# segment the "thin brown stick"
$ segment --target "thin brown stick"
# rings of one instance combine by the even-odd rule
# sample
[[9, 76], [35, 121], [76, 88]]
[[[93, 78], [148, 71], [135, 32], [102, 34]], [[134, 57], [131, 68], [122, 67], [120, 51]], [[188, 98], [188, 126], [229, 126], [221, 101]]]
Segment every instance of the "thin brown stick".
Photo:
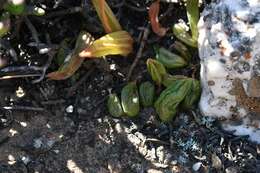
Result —
[[127, 76], [127, 81], [129, 81], [132, 75], [133, 71], [137, 64], [140, 59], [141, 59], [145, 45], [146, 42], [149, 34], [150, 32], [149, 24], [143, 31], [143, 35], [140, 46], [135, 59], [131, 66], [129, 70], [129, 72]]

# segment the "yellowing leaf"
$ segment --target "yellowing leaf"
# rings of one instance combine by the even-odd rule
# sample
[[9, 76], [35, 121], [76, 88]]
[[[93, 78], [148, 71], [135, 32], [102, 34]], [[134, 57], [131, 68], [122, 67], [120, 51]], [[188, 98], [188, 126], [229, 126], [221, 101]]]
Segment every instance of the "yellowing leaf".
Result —
[[64, 80], [72, 76], [79, 68], [83, 62], [84, 60], [84, 58], [83, 58], [78, 55], [79, 53], [80, 52], [93, 43], [94, 39], [90, 34], [84, 31], [82, 31], [79, 35], [77, 40], [75, 48], [70, 56], [69, 60], [66, 61], [57, 71], [49, 73], [47, 76], [49, 78], [55, 80]]
[[159, 14], [160, 4], [160, 0], [156, 0], [155, 2], [151, 4], [149, 11], [149, 17], [151, 24], [153, 32], [160, 36], [164, 36], [166, 34], [167, 30], [167, 29], [161, 26], [159, 22], [158, 16]]
[[93, 4], [100, 19], [104, 28], [106, 33], [109, 33], [122, 30], [122, 27], [120, 25], [113, 12], [108, 5], [105, 0], [92, 0], [92, 4]]
[[126, 56], [133, 51], [133, 40], [129, 33], [125, 31], [118, 31], [106, 35], [94, 41], [94, 43], [92, 44], [83, 51], [79, 53], [79, 56], [82, 57], [92, 58], [105, 56], [110, 55], [119, 55]]

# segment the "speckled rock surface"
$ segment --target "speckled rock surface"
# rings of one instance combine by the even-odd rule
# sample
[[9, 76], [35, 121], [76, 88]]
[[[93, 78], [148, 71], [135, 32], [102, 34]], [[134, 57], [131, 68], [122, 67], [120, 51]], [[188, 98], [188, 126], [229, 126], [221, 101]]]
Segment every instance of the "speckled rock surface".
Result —
[[200, 105], [201, 112], [206, 116], [214, 117], [220, 120], [225, 130], [234, 131], [234, 135], [249, 135], [250, 140], [260, 143], [260, 46], [260, 0], [215, 0], [208, 6], [203, 11], [198, 25], [199, 29], [199, 53], [201, 60], [201, 81], [203, 89]]

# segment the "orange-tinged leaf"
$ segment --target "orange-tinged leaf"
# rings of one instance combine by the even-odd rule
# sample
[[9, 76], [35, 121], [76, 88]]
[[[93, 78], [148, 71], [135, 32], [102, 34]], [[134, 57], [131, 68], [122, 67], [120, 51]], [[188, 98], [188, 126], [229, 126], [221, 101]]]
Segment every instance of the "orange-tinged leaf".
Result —
[[97, 57], [101, 57], [109, 55], [119, 55], [126, 56], [133, 51], [133, 40], [129, 33], [125, 31], [117, 31], [106, 35], [94, 41], [94, 43], [92, 44], [83, 51], [79, 53], [79, 56], [82, 57], [93, 58]]
[[69, 60], [65, 62], [64, 63], [57, 71], [49, 73], [47, 76], [49, 78], [55, 80], [64, 80], [72, 76], [79, 68], [85, 59], [79, 56], [79, 52], [80, 52], [93, 43], [94, 39], [90, 34], [84, 31], [82, 31], [79, 35], [77, 40], [75, 48], [70, 56]]
[[122, 30], [122, 28], [115, 16], [113, 12], [106, 2], [105, 0], [92, 0], [92, 4], [93, 4], [100, 19], [104, 28], [106, 33], [109, 33]]
[[160, 25], [158, 17], [160, 8], [160, 0], [156, 0], [156, 1], [152, 3], [149, 9], [149, 17], [151, 24], [153, 32], [160, 36], [164, 36], [166, 33], [167, 31], [168, 30]]
[[47, 73], [47, 77], [54, 80], [64, 80], [72, 76], [77, 70], [81, 65], [83, 63], [84, 59], [78, 56], [73, 56], [75, 57], [71, 57], [69, 61], [65, 64], [64, 63], [63, 67], [58, 70], [58, 71], [52, 72], [48, 74]]

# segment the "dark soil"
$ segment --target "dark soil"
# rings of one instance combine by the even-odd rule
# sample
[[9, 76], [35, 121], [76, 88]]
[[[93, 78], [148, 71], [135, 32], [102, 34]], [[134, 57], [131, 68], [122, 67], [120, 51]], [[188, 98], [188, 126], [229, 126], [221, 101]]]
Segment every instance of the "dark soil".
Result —
[[[143, 1], [133, 0], [112, 0], [108, 1], [119, 19], [121, 24], [135, 39], [135, 48], [133, 53], [126, 58], [118, 57], [109, 57], [105, 59], [87, 60], [77, 73], [70, 79], [63, 81], [52, 81], [45, 78], [41, 81], [35, 84], [36, 77], [23, 77], [34, 74], [41, 75], [41, 71], [30, 68], [28, 66], [43, 66], [47, 64], [50, 55], [39, 53], [44, 47], [57, 47], [65, 38], [69, 40], [70, 48], [74, 46], [77, 36], [81, 30], [86, 30], [98, 38], [104, 34], [102, 27], [90, 2], [86, 0], [56, 0], [38, 0], [33, 2], [38, 5], [46, 6], [46, 16], [42, 17], [29, 16], [25, 18], [17, 16], [12, 18], [12, 32], [1, 40], [0, 53], [1, 63], [0, 76], [24, 75], [20, 78], [0, 80], [0, 173], [113, 173], [154, 173], [217, 172], [236, 173], [245, 172], [252, 173], [260, 172], [260, 146], [247, 141], [245, 137], [236, 137], [221, 130], [215, 121], [201, 116], [199, 111], [195, 110], [178, 114], [172, 123], [164, 124], [160, 122], [153, 108], [142, 109], [138, 118], [134, 119], [124, 118], [112, 118], [106, 110], [106, 99], [110, 90], [119, 93], [122, 87], [127, 83], [126, 77], [139, 49], [142, 35], [144, 28], [150, 29], [148, 25], [147, 7], [151, 4], [150, 0]], [[180, 19], [186, 20], [185, 8], [177, 3], [165, 3], [161, 4], [161, 24], [169, 29], [167, 36], [160, 38], [151, 32], [147, 40], [140, 60], [134, 70], [131, 79], [138, 82], [151, 80], [145, 66], [146, 59], [154, 56], [153, 45], [159, 45], [171, 50], [175, 40], [170, 27]], [[198, 76], [199, 69], [197, 50], [191, 50], [193, 54], [191, 66], [173, 73], [189, 76], [193, 75]], [[28, 27], [28, 20], [35, 27], [41, 46], [35, 45], [35, 39]], [[58, 62], [55, 56], [46, 72], [50, 72], [58, 69]], [[21, 67], [17, 70], [12, 70], [13, 67]], [[111, 65], [116, 68], [111, 70]], [[74, 7], [79, 7], [79, 11]]]

